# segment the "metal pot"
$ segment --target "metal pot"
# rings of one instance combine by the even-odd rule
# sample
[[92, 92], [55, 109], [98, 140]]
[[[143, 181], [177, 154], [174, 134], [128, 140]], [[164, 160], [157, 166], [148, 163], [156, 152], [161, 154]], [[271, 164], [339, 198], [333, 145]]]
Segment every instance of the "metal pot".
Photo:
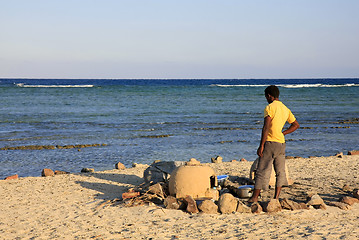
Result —
[[218, 175], [217, 177], [217, 181], [219, 186], [223, 187], [224, 181], [230, 177], [227, 175]]
[[241, 198], [250, 198], [252, 196], [254, 187], [253, 185], [244, 185], [239, 187], [238, 187], [237, 191], [235, 192], [237, 192], [237, 196]]

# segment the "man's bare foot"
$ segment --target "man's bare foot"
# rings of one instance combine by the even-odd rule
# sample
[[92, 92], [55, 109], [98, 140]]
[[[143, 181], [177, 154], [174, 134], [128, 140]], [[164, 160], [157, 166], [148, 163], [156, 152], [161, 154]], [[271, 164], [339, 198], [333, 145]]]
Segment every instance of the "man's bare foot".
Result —
[[251, 198], [250, 197], [248, 201], [249, 203], [258, 202], [258, 198], [260, 194], [261, 190], [262, 189], [254, 189], [252, 197]]

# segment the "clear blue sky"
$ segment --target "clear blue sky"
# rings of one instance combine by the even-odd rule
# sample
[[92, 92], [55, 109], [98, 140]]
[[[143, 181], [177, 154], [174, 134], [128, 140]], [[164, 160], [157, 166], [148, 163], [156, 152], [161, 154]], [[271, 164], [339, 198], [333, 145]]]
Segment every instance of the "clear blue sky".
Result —
[[284, 0], [280, 1], [234, 0], [215, 1], [209, 0], [176, 1], [166, 0], [97, 0], [0, 0], [0, 78], [12, 77], [43, 78], [241, 78], [298, 78], [359, 77], [359, 0], [354, 0]]

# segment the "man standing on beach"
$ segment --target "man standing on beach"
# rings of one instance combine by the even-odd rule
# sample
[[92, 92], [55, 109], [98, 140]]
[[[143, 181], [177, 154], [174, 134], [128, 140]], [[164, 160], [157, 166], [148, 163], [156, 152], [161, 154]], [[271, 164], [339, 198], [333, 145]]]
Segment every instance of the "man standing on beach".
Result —
[[[249, 202], [257, 202], [261, 189], [267, 189], [268, 186], [273, 164], [276, 175], [276, 182], [274, 198], [278, 200], [282, 186], [288, 185], [285, 169], [285, 140], [284, 136], [295, 131], [295, 130], [299, 128], [299, 125], [291, 111], [283, 103], [279, 101], [279, 91], [278, 87], [271, 85], [265, 89], [265, 96], [269, 104], [266, 107], [264, 111], [264, 124], [262, 130], [260, 145], [257, 151], [257, 155], [259, 156], [259, 161], [255, 176], [255, 183], [253, 195], [249, 200]], [[286, 122], [291, 124], [289, 128], [282, 132], [283, 127]]]

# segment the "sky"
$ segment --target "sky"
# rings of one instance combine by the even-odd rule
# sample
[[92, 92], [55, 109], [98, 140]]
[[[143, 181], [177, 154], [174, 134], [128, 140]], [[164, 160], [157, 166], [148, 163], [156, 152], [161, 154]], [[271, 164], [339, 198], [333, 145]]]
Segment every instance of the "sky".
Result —
[[296, 78], [359, 78], [359, 0], [303, 0], [299, 1], [289, 0], [224, 0], [220, 1], [206, 0], [179, 1], [165, 0], [70, 0], [0, 0], [0, 78], [95, 78], [128, 79], [201, 79]]

